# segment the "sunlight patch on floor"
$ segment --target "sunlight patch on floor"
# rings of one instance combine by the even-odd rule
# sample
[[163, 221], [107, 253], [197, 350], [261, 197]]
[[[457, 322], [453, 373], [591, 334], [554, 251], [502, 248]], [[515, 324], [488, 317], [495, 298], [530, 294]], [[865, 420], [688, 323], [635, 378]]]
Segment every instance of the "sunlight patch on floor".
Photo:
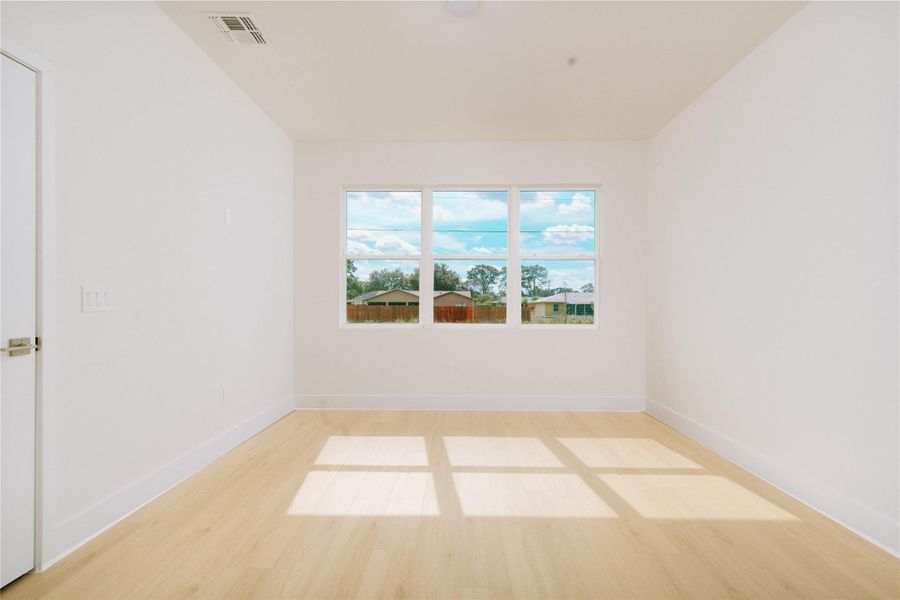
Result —
[[675, 468], [700, 469], [699, 465], [653, 439], [645, 438], [596, 438], [564, 437], [558, 439], [568, 450], [574, 454], [589, 468]]
[[379, 516], [436, 516], [440, 514], [432, 473], [414, 472], [370, 472], [314, 471], [308, 473], [297, 493], [288, 511], [289, 515]]
[[564, 466], [555, 455], [536, 437], [445, 436], [443, 439], [450, 465], [456, 467], [510, 467], [533, 468], [559, 468]]
[[645, 518], [656, 519], [725, 520], [770, 520], [775, 521], [796, 520], [795, 516], [767, 500], [724, 477], [713, 475], [608, 474], [597, 476]]
[[428, 461], [425, 440], [420, 436], [330, 436], [315, 461], [315, 465], [382, 466], [428, 466]]
[[616, 518], [616, 514], [578, 475], [561, 473], [452, 473], [453, 479], [463, 513], [468, 516], [485, 517], [597, 518]]

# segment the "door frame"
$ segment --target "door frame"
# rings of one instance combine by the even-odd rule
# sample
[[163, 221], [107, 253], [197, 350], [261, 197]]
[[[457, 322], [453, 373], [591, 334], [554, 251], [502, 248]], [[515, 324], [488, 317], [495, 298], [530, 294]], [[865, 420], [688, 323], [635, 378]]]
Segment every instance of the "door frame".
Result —
[[55, 158], [55, 130], [54, 77], [52, 65], [43, 58], [3, 36], [0, 42], [2, 54], [36, 72], [37, 90], [37, 191], [36, 206], [37, 228], [36, 237], [37, 253], [36, 276], [37, 285], [36, 328], [34, 334], [41, 338], [41, 349], [37, 352], [35, 398], [36, 405], [35, 460], [35, 571], [39, 572], [49, 566], [61, 551], [54, 547], [53, 536], [55, 525], [55, 479], [56, 467], [55, 436], [55, 384], [57, 339], [56, 312]]

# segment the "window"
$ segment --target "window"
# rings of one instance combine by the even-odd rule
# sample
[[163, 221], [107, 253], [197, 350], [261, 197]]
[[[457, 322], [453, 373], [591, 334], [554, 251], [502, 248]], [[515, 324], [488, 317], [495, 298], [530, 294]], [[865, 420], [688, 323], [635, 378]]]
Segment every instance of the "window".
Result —
[[346, 270], [346, 319], [348, 323], [419, 323], [419, 260], [421, 253], [421, 191], [347, 191], [346, 196], [346, 221], [345, 244]]
[[593, 323], [597, 262], [595, 189], [520, 189], [514, 187], [477, 189], [347, 190], [344, 199], [345, 322], [350, 325], [377, 324], [457, 326], [463, 324], [486, 326], [588, 325]]
[[434, 259], [433, 266], [433, 323], [459, 323], [496, 324], [507, 323], [505, 298], [508, 248], [509, 194], [508, 190], [434, 190], [432, 194], [432, 242]]
[[594, 190], [521, 190], [520, 196], [521, 291], [523, 303], [522, 323], [526, 325], [584, 325], [594, 323], [596, 263], [595, 225], [596, 213], [596, 194]]

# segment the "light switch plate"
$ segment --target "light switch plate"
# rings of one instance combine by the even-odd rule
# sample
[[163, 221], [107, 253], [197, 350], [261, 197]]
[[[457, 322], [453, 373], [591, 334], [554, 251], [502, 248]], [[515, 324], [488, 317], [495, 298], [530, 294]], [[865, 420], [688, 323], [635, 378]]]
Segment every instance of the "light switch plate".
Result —
[[111, 289], [109, 286], [90, 286], [82, 285], [82, 312], [96, 312], [113, 311], [114, 307]]

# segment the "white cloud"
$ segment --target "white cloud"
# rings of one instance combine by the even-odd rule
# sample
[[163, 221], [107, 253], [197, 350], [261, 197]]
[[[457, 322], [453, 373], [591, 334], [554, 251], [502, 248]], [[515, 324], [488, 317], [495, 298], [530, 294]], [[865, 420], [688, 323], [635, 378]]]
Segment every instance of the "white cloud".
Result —
[[347, 253], [351, 255], [375, 255], [382, 253], [359, 241], [348, 239], [347, 242]]
[[559, 205], [558, 210], [561, 214], [576, 214], [593, 211], [593, 201], [587, 196], [581, 193], [577, 193], [572, 196], [571, 203]]
[[434, 219], [436, 222], [447, 221], [455, 221], [456, 219], [455, 215], [449, 210], [441, 205], [435, 204], [433, 208]]
[[551, 194], [539, 192], [533, 195], [532, 197], [522, 200], [521, 205], [521, 209], [526, 212], [530, 212], [551, 209], [555, 207], [555, 202]]
[[433, 232], [433, 243], [435, 248], [439, 248], [441, 253], [468, 253], [466, 244], [453, 235], [439, 232]]
[[379, 236], [375, 243], [375, 249], [384, 254], [415, 254], [419, 251], [415, 246], [395, 235], [385, 235]]
[[481, 246], [477, 246], [472, 248], [472, 254], [492, 254], [497, 253], [497, 250], [492, 248]]
[[594, 229], [590, 226], [573, 224], [574, 225], [554, 225], [543, 230], [542, 235], [546, 241], [557, 244], [572, 244], [592, 239]]
[[508, 212], [507, 203], [494, 200], [481, 200], [471, 206], [467, 213], [471, 214], [471, 220], [506, 219]]
[[[507, 218], [507, 202], [492, 199], [478, 198], [473, 198], [462, 196], [450, 197], [436, 198], [433, 209], [436, 221], [453, 221], [474, 222], [490, 220], [503, 219]], [[442, 218], [443, 215], [450, 215], [450, 218]]]
[[568, 287], [578, 290], [585, 284], [594, 282], [593, 268], [578, 268], [576, 269], [557, 270], [549, 269], [548, 276], [551, 287]]
[[395, 234], [368, 230], [347, 230], [347, 254], [366, 255], [403, 254], [418, 254], [418, 248]]
[[375, 228], [385, 228], [391, 226], [401, 226], [406, 227], [418, 225], [420, 221], [420, 210], [421, 204], [419, 192], [361, 192], [355, 191], [347, 193], [347, 218], [350, 226], [358, 229]]

